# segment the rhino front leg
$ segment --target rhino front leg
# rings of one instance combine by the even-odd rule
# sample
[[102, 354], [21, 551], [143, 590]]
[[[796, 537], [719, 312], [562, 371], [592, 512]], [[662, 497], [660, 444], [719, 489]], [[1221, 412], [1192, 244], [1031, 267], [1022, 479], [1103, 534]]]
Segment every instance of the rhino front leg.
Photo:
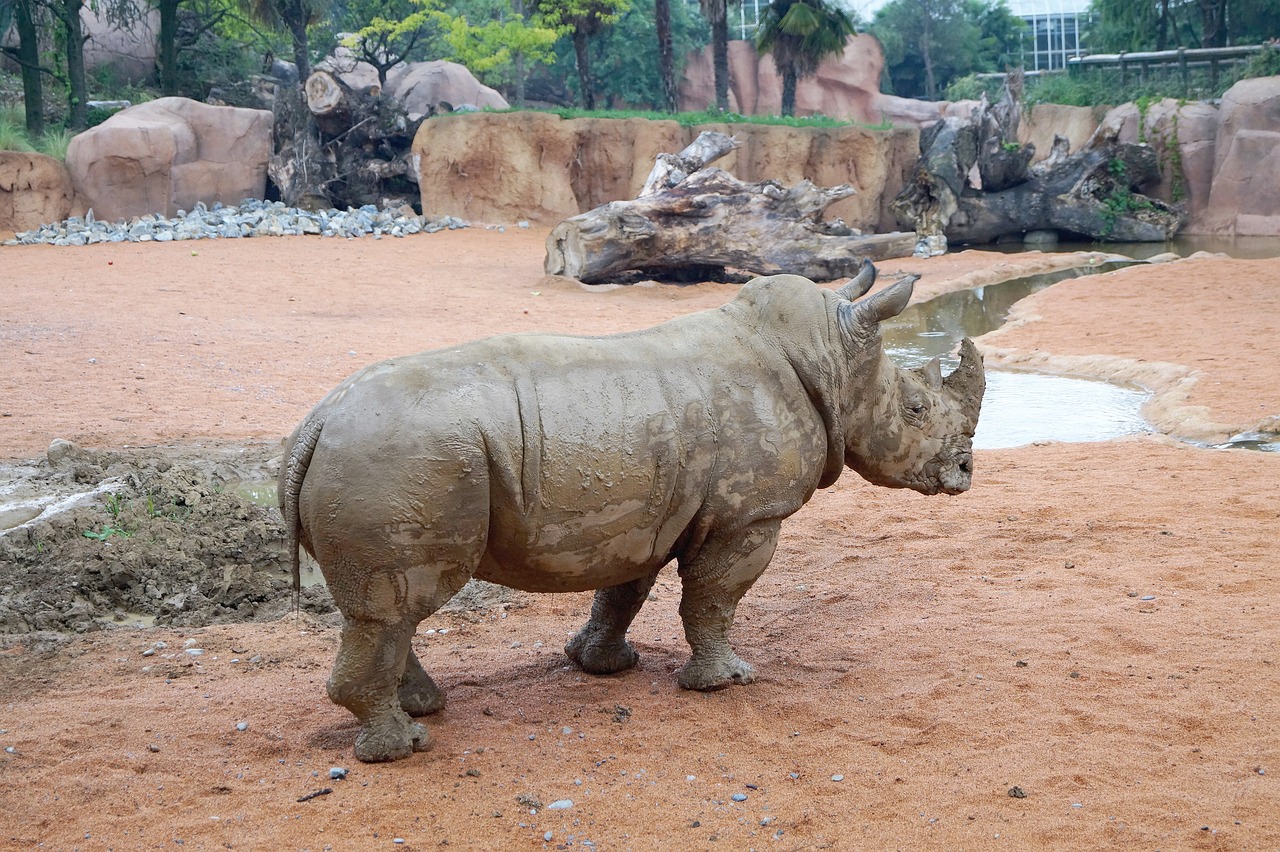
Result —
[[680, 572], [683, 583], [683, 593], [679, 611], [693, 656], [678, 672], [677, 681], [685, 689], [714, 690], [755, 681], [755, 669], [735, 654], [728, 641], [728, 632], [732, 624], [738, 602], [767, 566], [775, 551], [780, 523], [774, 521], [755, 525], [719, 540], [713, 536], [689, 563], [681, 565]]
[[589, 620], [566, 645], [565, 653], [586, 672], [593, 674], [612, 674], [635, 666], [639, 655], [625, 638], [628, 628], [649, 594], [658, 574], [654, 573], [627, 583], [601, 589], [596, 592]]

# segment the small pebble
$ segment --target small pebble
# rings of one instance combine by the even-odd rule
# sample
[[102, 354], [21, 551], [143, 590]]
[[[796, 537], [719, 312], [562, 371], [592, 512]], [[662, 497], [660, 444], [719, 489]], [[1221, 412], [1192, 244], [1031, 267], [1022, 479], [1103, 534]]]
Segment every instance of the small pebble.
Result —
[[329, 778], [335, 780], [345, 780], [348, 774], [348, 769], [341, 767], [331, 767], [329, 771]]
[[249, 726], [247, 722], [243, 721], [236, 724], [236, 730], [242, 732], [247, 730]]
[[560, 799], [553, 802], [546, 806], [546, 809], [551, 810], [566, 810], [573, 807], [573, 801], [568, 799]]
[[731, 799], [736, 802], [742, 802], [748, 799], [747, 795], [741, 792], [732, 794]]
[[844, 776], [841, 774], [835, 774], [830, 777], [833, 782], [841, 782], [844, 780]]
[[549, 842], [552, 840], [554, 835], [552, 831], [546, 831], [543, 836], [544, 841]]

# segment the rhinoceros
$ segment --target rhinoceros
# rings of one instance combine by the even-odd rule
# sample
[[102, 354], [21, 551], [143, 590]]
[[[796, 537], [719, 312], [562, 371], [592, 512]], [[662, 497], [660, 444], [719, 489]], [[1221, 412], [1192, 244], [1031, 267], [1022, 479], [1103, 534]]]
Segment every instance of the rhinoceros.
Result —
[[960, 346], [960, 367], [944, 378], [938, 361], [914, 370], [900, 369], [883, 353], [879, 324], [907, 306], [915, 276], [863, 299], [876, 274], [869, 264], [849, 285], [834, 291], [792, 274], [753, 279], [724, 307], [680, 317], [645, 330], [596, 338], [537, 333], [505, 335], [373, 364], [344, 381], [308, 414], [287, 442], [279, 491], [297, 589], [299, 544], [315, 557], [345, 622], [327, 693], [359, 719], [355, 756], [364, 761], [396, 760], [428, 746], [428, 730], [412, 718], [439, 710], [446, 699], [410, 648], [415, 628], [475, 577], [534, 593], [597, 590], [589, 619], [564, 648], [569, 658], [589, 674], [619, 673], [638, 662], [625, 634], [662, 568], [675, 559], [683, 588], [679, 611], [692, 654], [676, 676], [681, 688], [708, 690], [754, 681], [754, 669], [735, 654], [727, 639], [737, 603], [770, 562], [782, 522], [849, 468], [876, 485], [955, 495], [970, 488], [973, 437], [985, 385], [981, 357], [967, 338]]

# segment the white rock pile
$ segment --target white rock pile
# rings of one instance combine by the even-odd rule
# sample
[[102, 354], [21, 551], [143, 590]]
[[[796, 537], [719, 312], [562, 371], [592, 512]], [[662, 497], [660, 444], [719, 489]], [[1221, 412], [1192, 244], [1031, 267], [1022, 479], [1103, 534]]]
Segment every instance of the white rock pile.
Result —
[[65, 246], [117, 242], [150, 242], [270, 236], [315, 235], [330, 237], [399, 237], [468, 227], [468, 223], [455, 217], [428, 218], [407, 212], [408, 208], [380, 210], [371, 204], [358, 209], [310, 211], [287, 207], [283, 203], [246, 199], [237, 206], [227, 206], [217, 203], [209, 207], [200, 201], [190, 212], [180, 210], [173, 219], [153, 214], [113, 223], [96, 220], [91, 210], [83, 217], [73, 217], [62, 222], [15, 234], [15, 239], [3, 242], [5, 246], [42, 244]]

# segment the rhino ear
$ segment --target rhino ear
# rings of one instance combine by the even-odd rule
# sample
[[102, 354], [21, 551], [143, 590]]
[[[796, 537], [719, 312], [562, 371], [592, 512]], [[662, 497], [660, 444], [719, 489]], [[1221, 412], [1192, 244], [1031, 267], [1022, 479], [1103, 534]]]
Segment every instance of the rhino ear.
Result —
[[942, 388], [944, 379], [942, 375], [940, 358], [935, 357], [934, 358], [918, 370], [918, 371], [929, 387], [936, 390]]
[[847, 300], [852, 301], [861, 297], [867, 293], [875, 282], [877, 271], [870, 259], [864, 259], [856, 276], [844, 285], [836, 290], [837, 294]]

